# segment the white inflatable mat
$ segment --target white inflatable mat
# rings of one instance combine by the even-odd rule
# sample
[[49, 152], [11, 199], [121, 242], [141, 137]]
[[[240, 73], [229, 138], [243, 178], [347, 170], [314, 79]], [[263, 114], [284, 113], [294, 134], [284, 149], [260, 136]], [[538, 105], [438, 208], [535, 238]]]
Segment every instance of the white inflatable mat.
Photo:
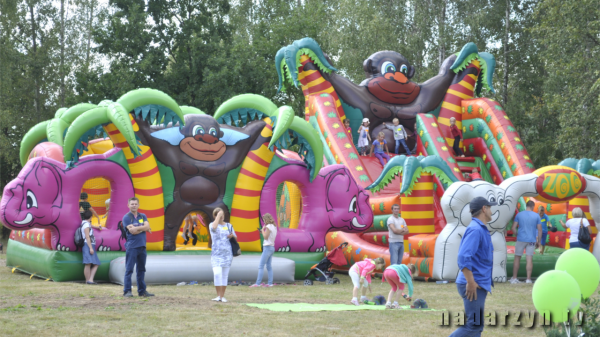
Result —
[[[210, 260], [210, 255], [148, 255], [146, 263], [145, 283], [149, 285], [164, 284], [174, 284], [193, 281], [204, 282], [212, 282], [214, 277]], [[260, 255], [246, 256], [242, 255], [233, 258], [228, 280], [252, 282], [256, 281], [260, 259]], [[277, 257], [271, 257], [275, 283], [294, 283], [295, 269], [295, 262], [289, 259]], [[109, 278], [111, 282], [123, 285], [125, 272], [125, 257], [120, 257], [111, 261], [109, 269]], [[136, 285], [136, 272], [135, 267], [132, 277], [132, 284]], [[267, 272], [265, 267], [263, 282], [267, 282]]]

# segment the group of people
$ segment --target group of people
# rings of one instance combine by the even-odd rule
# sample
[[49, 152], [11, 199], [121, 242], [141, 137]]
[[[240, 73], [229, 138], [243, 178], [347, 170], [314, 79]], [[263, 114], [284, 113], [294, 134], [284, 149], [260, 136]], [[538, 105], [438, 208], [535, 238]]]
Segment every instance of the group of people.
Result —
[[[145, 214], [139, 212], [139, 198], [132, 197], [128, 201], [129, 212], [123, 216], [122, 221], [123, 226], [126, 230], [126, 266], [123, 295], [125, 297], [133, 297], [131, 279], [135, 267], [138, 295], [142, 297], [150, 297], [155, 295], [148, 292], [144, 281], [147, 252], [146, 251], [146, 232], [151, 233], [150, 225]], [[228, 282], [228, 277], [233, 258], [233, 253], [230, 239], [237, 238], [232, 224], [225, 222], [225, 213], [220, 207], [213, 210], [214, 221], [209, 224], [209, 231], [211, 238], [211, 263], [213, 270], [215, 288], [218, 296], [212, 301], [226, 302], [225, 293]], [[92, 225], [92, 218], [95, 213], [87, 200], [87, 194], [82, 193], [80, 204], [82, 223], [80, 227], [84, 241], [82, 253], [86, 283], [95, 285], [94, 278], [100, 262], [96, 250], [96, 242], [93, 234], [95, 229], [101, 231], [105, 229], [102, 225]], [[264, 225], [261, 230], [264, 238], [263, 248], [256, 282], [252, 287], [264, 286], [273, 287], [273, 277], [272, 260], [277, 229], [276, 223], [271, 215], [267, 213], [263, 217]], [[188, 228], [185, 233], [187, 238], [192, 229], [194, 219], [190, 219], [186, 224]], [[265, 266], [268, 274], [268, 284], [262, 284]]]
[[[361, 125], [358, 130], [359, 137], [358, 144], [359, 155], [366, 156], [368, 152], [371, 157], [374, 155], [383, 167], [390, 158], [384, 132], [379, 132], [376, 140], [372, 141], [369, 131], [370, 122], [368, 118], [364, 118]], [[406, 142], [408, 139], [408, 135], [403, 125], [400, 124], [398, 119], [394, 117], [392, 125], [389, 125], [384, 122], [382, 126], [393, 131], [395, 143], [395, 154], [399, 154], [400, 146], [404, 148], [406, 154], [411, 155], [412, 154]], [[350, 121], [346, 118], [344, 122], [347, 133], [351, 134]]]

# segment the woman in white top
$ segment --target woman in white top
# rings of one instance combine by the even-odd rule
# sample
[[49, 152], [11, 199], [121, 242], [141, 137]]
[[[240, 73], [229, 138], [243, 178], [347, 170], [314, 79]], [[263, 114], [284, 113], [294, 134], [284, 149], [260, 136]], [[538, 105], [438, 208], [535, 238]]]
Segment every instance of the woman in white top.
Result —
[[573, 218], [567, 221], [566, 225], [561, 219], [560, 222], [565, 229], [570, 228], [570, 239], [569, 237], [570, 248], [581, 248], [589, 250], [591, 244], [585, 244], [579, 241], [578, 237], [579, 235], [580, 226], [589, 227], [589, 221], [585, 218], [584, 213], [581, 208], [577, 207], [578, 208], [573, 209], [572, 214]]
[[273, 280], [272, 259], [274, 252], [274, 244], [277, 233], [277, 227], [273, 218], [268, 212], [263, 217], [263, 222], [265, 225], [262, 229], [262, 234], [264, 239], [263, 246], [263, 250], [260, 261], [258, 275], [256, 283], [249, 287], [260, 287], [263, 277], [265, 264], [267, 269], [268, 275], [268, 283], [266, 287], [273, 287]]

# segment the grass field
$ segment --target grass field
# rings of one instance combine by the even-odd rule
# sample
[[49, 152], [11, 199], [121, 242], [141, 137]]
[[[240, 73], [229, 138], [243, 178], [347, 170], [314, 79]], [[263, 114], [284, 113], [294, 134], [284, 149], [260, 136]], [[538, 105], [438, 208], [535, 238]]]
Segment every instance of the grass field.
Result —
[[[209, 300], [215, 296], [214, 288], [207, 286], [150, 286], [149, 291], [156, 294], [155, 298], [146, 299], [140, 298], [126, 299], [122, 297], [122, 287], [114, 284], [89, 286], [79, 283], [59, 283], [49, 282], [17, 272], [13, 273], [5, 265], [5, 255], [0, 255], [0, 336], [102, 336], [113, 335], [136, 336], [220, 336], [237, 335], [260, 336], [362, 336], [448, 336], [456, 327], [441, 327], [442, 313], [404, 310], [316, 312], [275, 312], [249, 307], [244, 303], [349, 303], [351, 296], [351, 282], [347, 276], [340, 275], [341, 284], [329, 286], [317, 282], [314, 286], [292, 285], [267, 288], [228, 287], [226, 296], [230, 303], [216, 303]], [[496, 286], [486, 303], [486, 309], [498, 312], [496, 321], [500, 326], [486, 326], [483, 336], [546, 336], [537, 319], [533, 329], [529, 318], [521, 316], [521, 326], [515, 326], [517, 312], [528, 312], [534, 310], [531, 295], [532, 285], [512, 285], [504, 283]], [[431, 308], [448, 310], [451, 315], [462, 310], [462, 302], [457, 294], [455, 285], [415, 282], [415, 298], [424, 298]], [[375, 279], [370, 297], [379, 294], [386, 295], [390, 287]], [[511, 311], [506, 325], [502, 326], [504, 319], [499, 317], [500, 312]]]

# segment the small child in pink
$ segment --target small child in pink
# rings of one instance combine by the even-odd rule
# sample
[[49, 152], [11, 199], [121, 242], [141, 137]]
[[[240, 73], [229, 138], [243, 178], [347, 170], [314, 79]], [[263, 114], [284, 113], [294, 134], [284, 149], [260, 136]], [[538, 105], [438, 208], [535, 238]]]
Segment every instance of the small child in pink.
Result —
[[348, 274], [352, 281], [354, 286], [353, 291], [353, 296], [351, 303], [358, 306], [359, 302], [357, 298], [358, 294], [358, 290], [361, 289], [361, 295], [360, 301], [362, 302], [367, 299], [366, 295], [366, 291], [367, 287], [370, 287], [371, 279], [371, 274], [376, 270], [382, 270], [385, 266], [385, 262], [383, 258], [380, 257], [372, 260], [368, 258], [362, 261], [355, 263], [349, 270]]
[[[405, 297], [407, 301], [411, 301], [413, 293], [413, 287], [412, 278], [417, 272], [416, 266], [412, 264], [405, 265], [401, 264], [396, 265], [392, 265], [386, 268], [383, 274], [382, 282], [387, 281], [391, 287], [386, 305], [386, 309], [394, 309], [399, 308], [398, 300], [400, 292], [404, 296], [403, 290], [406, 283], [408, 286], [408, 296]], [[395, 302], [391, 302], [393, 296], [395, 297]]]

